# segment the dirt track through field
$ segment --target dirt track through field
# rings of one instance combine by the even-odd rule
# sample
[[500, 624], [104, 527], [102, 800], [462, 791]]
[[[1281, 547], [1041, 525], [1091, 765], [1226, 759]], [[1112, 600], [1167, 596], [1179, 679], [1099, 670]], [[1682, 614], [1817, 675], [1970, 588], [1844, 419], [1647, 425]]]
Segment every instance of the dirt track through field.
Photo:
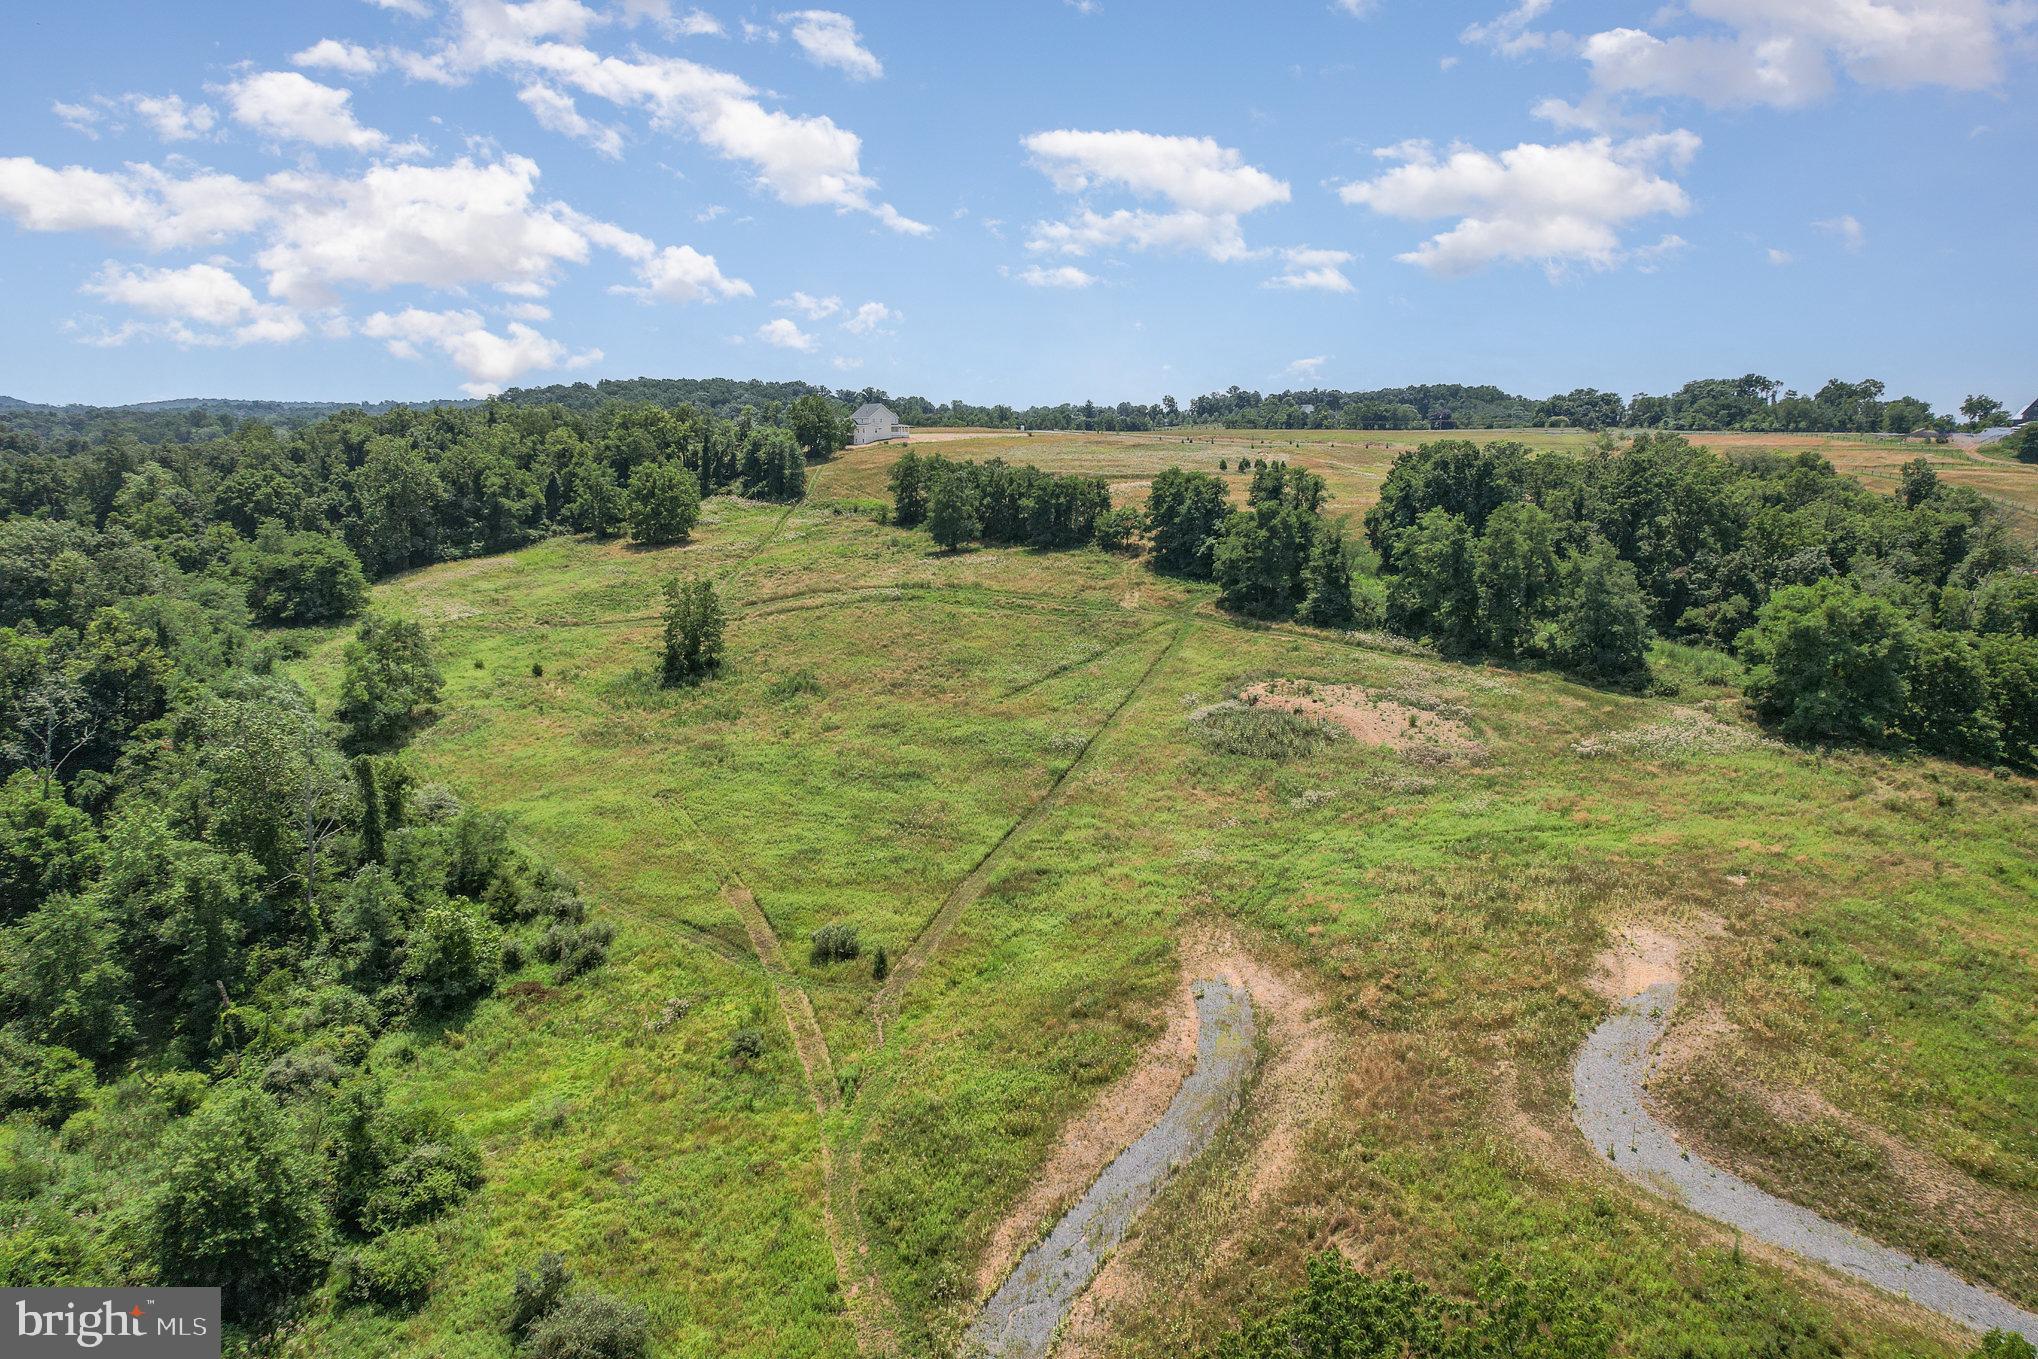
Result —
[[1620, 1007], [1589, 1036], [1573, 1065], [1574, 1121], [1594, 1153], [1643, 1187], [1764, 1243], [1820, 1263], [1916, 1303], [1973, 1330], [2003, 1329], [2038, 1342], [2038, 1317], [1934, 1264], [1872, 1241], [1801, 1206], [1776, 1197], [1691, 1153], [1646, 1107], [1645, 1092], [1678, 990], [1674, 942], [1649, 934], [1622, 953], [1609, 972]]
[[889, 1353], [895, 1348], [891, 1301], [870, 1266], [856, 1197], [861, 1165], [854, 1151], [841, 1155], [832, 1144], [825, 1120], [840, 1105], [840, 1088], [826, 1041], [807, 995], [785, 966], [778, 936], [749, 888], [725, 862], [687, 809], [674, 798], [664, 799], [709, 855], [722, 886], [722, 895], [741, 920], [758, 965], [769, 980], [801, 1068], [807, 1093], [824, 1125], [819, 1130], [823, 1192], [823, 1223], [843, 1296], [848, 1299], [860, 1354]]
[[938, 951], [961, 912], [985, 890], [1010, 848], [1049, 815], [1098, 741], [1109, 732], [1165, 660], [1173, 654], [1190, 628], [1190, 619], [1184, 611], [1169, 642], [1159, 650], [1127, 692], [1046, 791], [985, 854], [951, 892], [897, 963], [871, 1003], [871, 1011], [876, 1033], [876, 1047], [884, 1046], [887, 1022], [897, 1016], [904, 991]]

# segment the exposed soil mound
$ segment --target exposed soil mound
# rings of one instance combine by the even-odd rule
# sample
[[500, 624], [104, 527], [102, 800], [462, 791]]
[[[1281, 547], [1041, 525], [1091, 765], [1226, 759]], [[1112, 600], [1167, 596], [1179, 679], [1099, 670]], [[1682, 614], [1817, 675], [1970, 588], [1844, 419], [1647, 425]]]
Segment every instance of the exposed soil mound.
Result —
[[1280, 679], [1254, 683], [1240, 691], [1239, 701], [1330, 724], [1363, 744], [1446, 757], [1473, 753], [1477, 748], [1465, 723], [1452, 711], [1420, 707], [1391, 698], [1375, 696], [1357, 685], [1327, 684], [1303, 680]]

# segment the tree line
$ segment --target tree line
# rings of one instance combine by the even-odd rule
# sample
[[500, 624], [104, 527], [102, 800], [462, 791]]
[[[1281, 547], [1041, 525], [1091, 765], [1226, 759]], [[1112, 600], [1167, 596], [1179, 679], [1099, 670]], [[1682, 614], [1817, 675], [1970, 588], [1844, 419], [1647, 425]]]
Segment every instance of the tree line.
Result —
[[762, 417], [746, 410], [730, 421], [687, 407], [611, 404], [583, 414], [556, 407], [396, 408], [378, 416], [348, 411], [286, 433], [257, 420], [201, 442], [146, 444], [114, 425], [92, 440], [54, 441], [0, 428], [0, 611], [33, 623], [45, 637], [65, 628], [80, 636], [95, 604], [153, 594], [167, 571], [189, 577], [220, 597], [235, 594], [258, 623], [328, 623], [358, 610], [368, 581], [441, 561], [509, 550], [563, 529], [656, 543], [682, 539], [697, 520], [701, 497], [721, 492], [790, 501], [804, 494], [807, 461], [839, 451], [849, 438], [848, 418], [831, 400], [810, 394]]
[[418, 623], [371, 612], [343, 646], [335, 705], [323, 711], [281, 670], [297, 643], [252, 624], [325, 620], [360, 609], [366, 575], [519, 542], [547, 526], [594, 464], [683, 467], [715, 446], [738, 478], [753, 440], [687, 441], [667, 411], [593, 422], [492, 420], [486, 411], [400, 411], [320, 421], [287, 438], [258, 423], [204, 444], [144, 446], [123, 436], [71, 453], [16, 443], [0, 456], [7, 517], [0, 525], [0, 1109], [10, 1168], [0, 1179], [0, 1285], [204, 1284], [220, 1286], [235, 1325], [257, 1325], [330, 1282], [338, 1298], [393, 1307], [414, 1306], [441, 1270], [430, 1223], [473, 1190], [483, 1174], [478, 1149], [444, 1116], [395, 1101], [381, 1075], [504, 984], [563, 985], [604, 962], [613, 937], [570, 881], [514, 846], [506, 823], [423, 781], [402, 750], [441, 692], [440, 663]]
[[1397, 457], [1364, 524], [1386, 585], [1384, 621], [1392, 630], [1433, 643], [1448, 653], [1544, 658], [1601, 681], [1637, 683], [1646, 677], [1651, 636], [1731, 650], [1749, 663], [1748, 691], [1757, 715], [1795, 739], [1904, 742], [1964, 760], [2032, 767], [2038, 756], [2038, 579], [1996, 507], [1975, 491], [1941, 482], [1924, 458], [1906, 464], [1895, 495], [1877, 495], [1813, 454], [1719, 456], [1674, 434], [1646, 433], [1583, 456], [1531, 453], [1520, 444], [1441, 440]]

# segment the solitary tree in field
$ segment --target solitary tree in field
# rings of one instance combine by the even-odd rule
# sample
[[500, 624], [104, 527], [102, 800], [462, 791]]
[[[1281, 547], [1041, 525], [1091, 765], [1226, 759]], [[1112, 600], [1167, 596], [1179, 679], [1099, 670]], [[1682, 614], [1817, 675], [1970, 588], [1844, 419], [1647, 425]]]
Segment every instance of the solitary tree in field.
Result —
[[663, 544], [685, 539], [698, 520], [700, 512], [699, 484], [694, 474], [676, 460], [641, 464], [632, 474], [629, 487], [628, 525], [631, 538], [641, 544]]
[[713, 583], [705, 579], [686, 583], [676, 579], [666, 586], [661, 682], [670, 688], [697, 681], [717, 668], [721, 661], [724, 617]]

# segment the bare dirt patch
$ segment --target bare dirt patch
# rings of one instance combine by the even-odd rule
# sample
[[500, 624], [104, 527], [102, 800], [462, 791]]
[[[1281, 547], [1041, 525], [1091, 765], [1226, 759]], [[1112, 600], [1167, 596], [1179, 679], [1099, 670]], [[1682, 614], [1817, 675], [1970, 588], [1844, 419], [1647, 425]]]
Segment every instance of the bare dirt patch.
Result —
[[1678, 965], [1682, 942], [1677, 936], [1652, 927], [1631, 926], [1600, 956], [1592, 983], [1594, 990], [1609, 1001], [1620, 1003], [1659, 983], [1677, 981], [1681, 975]]
[[1401, 751], [1425, 751], [1449, 755], [1473, 751], [1476, 747], [1465, 724], [1453, 716], [1370, 695], [1361, 686], [1281, 679], [1255, 683], [1239, 691], [1241, 701], [1336, 725], [1361, 744], [1388, 746]]

